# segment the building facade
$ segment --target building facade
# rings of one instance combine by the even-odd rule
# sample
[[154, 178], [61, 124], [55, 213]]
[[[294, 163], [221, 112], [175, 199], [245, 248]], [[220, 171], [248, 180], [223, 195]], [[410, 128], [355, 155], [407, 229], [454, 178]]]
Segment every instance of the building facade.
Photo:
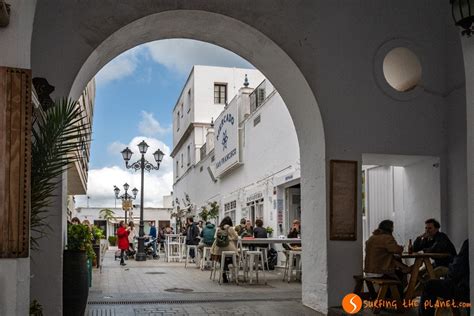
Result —
[[[173, 151], [175, 162], [174, 191], [175, 207], [183, 207], [183, 203], [192, 205], [190, 214], [198, 217], [201, 208], [215, 201], [220, 205], [219, 219], [229, 215], [236, 224], [243, 218], [249, 219], [254, 223], [256, 219], [263, 219], [265, 227], [272, 227], [275, 235], [287, 234], [290, 221], [301, 218], [299, 148], [295, 130], [287, 109], [281, 97], [268, 80], [250, 81], [248, 74], [249, 70], [241, 69], [234, 85], [240, 85], [238, 91], [217, 115], [212, 111], [208, 111], [207, 117], [202, 116], [200, 120], [211, 123], [194, 134], [195, 144], [201, 144], [193, 148], [191, 157], [179, 154], [190, 147], [175, 134], [176, 146]], [[217, 68], [199, 66], [199, 72], [191, 73], [190, 77], [204, 84], [194, 92], [198, 96], [206, 95], [212, 97], [212, 87], [225, 73], [236, 72], [231, 68]], [[204, 115], [207, 104], [200, 103], [198, 98], [191, 103], [190, 111], [196, 108]], [[185, 169], [181, 169], [181, 162], [184, 156]], [[216, 103], [218, 96], [216, 87], [214, 98]], [[179, 132], [175, 125], [172, 132]], [[230, 84], [223, 81], [224, 86]]]
[[[110, 207], [80, 207], [75, 209], [73, 216], [78, 218], [82, 222], [86, 219], [89, 223], [97, 226], [104, 230], [106, 237], [111, 236], [115, 236], [120, 221], [125, 220], [125, 212], [121, 209]], [[145, 234], [149, 233], [151, 223], [154, 223], [156, 227], [165, 227], [169, 225], [174, 227], [175, 221], [170, 217], [172, 209], [164, 207], [160, 208], [152, 208], [146, 207], [144, 210], [144, 228]], [[133, 221], [138, 233], [138, 229], [140, 221], [140, 212], [139, 207], [136, 207], [127, 213], [127, 222]], [[111, 209], [114, 213], [115, 220], [110, 220], [104, 219], [101, 213], [101, 209]]]

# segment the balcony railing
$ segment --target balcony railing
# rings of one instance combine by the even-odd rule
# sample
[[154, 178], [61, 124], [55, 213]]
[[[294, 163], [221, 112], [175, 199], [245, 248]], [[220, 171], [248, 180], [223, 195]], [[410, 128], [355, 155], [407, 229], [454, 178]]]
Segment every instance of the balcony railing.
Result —
[[206, 157], [207, 144], [205, 143], [201, 146], [200, 151], [200, 160], [204, 159], [205, 155]]
[[253, 92], [250, 95], [250, 111], [251, 113], [255, 111], [266, 99], [273, 92], [274, 88], [268, 80], [264, 80], [260, 85], [255, 88]]

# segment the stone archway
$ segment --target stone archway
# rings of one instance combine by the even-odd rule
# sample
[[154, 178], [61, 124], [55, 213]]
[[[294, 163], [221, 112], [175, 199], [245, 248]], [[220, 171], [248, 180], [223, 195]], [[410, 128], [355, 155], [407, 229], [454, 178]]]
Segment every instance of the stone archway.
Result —
[[208, 42], [226, 48], [246, 59], [262, 72], [276, 87], [286, 104], [294, 123], [300, 145], [302, 194], [302, 209], [307, 211], [302, 213], [303, 233], [303, 272], [304, 276], [302, 290], [303, 304], [327, 314], [328, 304], [328, 286], [326, 210], [325, 146], [323, 124], [318, 105], [312, 90], [298, 67], [280, 47], [262, 33], [238, 20], [219, 14], [194, 10], [176, 10], [149, 15], [128, 24], [112, 34], [98, 46], [90, 52], [86, 61], [74, 71], [70, 71], [64, 81], [60, 82], [57, 90], [58, 94], [68, 94], [73, 98], [77, 98], [89, 80], [108, 62], [126, 50], [143, 43], [155, 40], [174, 38], [186, 38]]

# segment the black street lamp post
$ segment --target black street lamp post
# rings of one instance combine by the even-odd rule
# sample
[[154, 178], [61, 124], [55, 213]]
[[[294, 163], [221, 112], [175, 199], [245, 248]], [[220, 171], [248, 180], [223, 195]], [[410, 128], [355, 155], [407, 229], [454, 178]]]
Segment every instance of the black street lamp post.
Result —
[[139, 234], [138, 243], [138, 251], [135, 258], [136, 261], [146, 261], [146, 255], [144, 251], [144, 223], [143, 216], [144, 194], [144, 170], [150, 171], [153, 170], [159, 170], [160, 164], [165, 154], [159, 149], [152, 153], [157, 164], [157, 166], [147, 161], [144, 156], [147, 151], [149, 147], [144, 140], [138, 145], [141, 155], [141, 159], [129, 165], [129, 162], [133, 153], [128, 147], [124, 149], [121, 153], [123, 157], [127, 169], [133, 169], [136, 171], [141, 170], [141, 185], [140, 216]]
[[132, 208], [131, 203], [132, 205], [132, 200], [136, 199], [137, 194], [139, 189], [135, 188], [132, 190], [133, 196], [129, 194], [128, 193], [129, 185], [130, 184], [126, 183], [123, 186], [125, 192], [124, 194], [119, 196], [120, 192], [120, 189], [116, 186], [114, 184], [114, 189], [115, 197], [116, 199], [120, 199], [122, 202], [122, 207], [125, 213], [125, 222], [127, 222], [127, 212]]

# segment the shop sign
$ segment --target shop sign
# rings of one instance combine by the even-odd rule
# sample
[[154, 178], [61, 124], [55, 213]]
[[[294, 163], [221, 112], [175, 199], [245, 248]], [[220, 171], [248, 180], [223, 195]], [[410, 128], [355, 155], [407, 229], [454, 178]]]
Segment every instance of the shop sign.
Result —
[[257, 200], [263, 199], [263, 193], [261, 192], [256, 192], [258, 193], [254, 193], [248, 196], [246, 200], [247, 202], [247, 203]]
[[277, 199], [277, 224], [283, 224], [283, 199]]
[[216, 120], [215, 123], [217, 127], [217, 131], [215, 134], [215, 145], [214, 149], [215, 155], [215, 164], [216, 174], [219, 176], [233, 166], [240, 162], [239, 155], [239, 144], [238, 121], [238, 108], [236, 102], [232, 102], [220, 115]]

